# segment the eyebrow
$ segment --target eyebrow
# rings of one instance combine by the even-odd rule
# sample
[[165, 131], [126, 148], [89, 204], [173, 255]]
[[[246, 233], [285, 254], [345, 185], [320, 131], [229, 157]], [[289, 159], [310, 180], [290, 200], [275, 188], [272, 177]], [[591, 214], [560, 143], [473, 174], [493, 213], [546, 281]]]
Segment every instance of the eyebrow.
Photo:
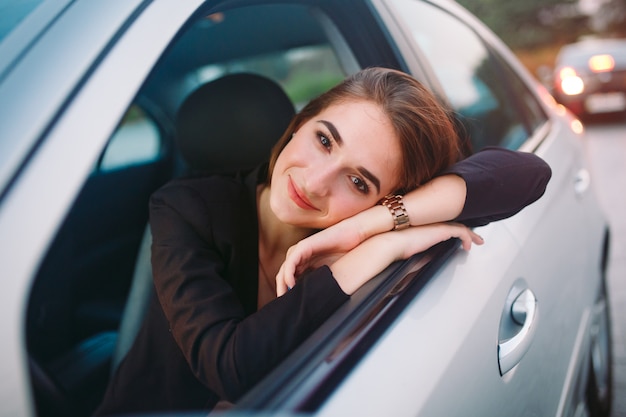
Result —
[[[340, 148], [344, 143], [342, 138], [335, 126], [331, 122], [324, 120], [319, 120], [329, 131], [335, 141]], [[364, 167], [357, 167], [358, 172], [365, 177], [371, 182], [373, 183], [377, 190], [377, 193], [380, 193], [380, 180], [372, 173]]]

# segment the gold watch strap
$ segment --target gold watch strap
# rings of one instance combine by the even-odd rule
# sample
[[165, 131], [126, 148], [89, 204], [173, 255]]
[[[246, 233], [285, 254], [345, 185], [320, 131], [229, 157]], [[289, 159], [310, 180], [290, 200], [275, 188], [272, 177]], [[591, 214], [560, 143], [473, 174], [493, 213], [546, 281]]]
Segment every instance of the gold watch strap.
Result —
[[404, 205], [402, 195], [389, 195], [384, 198], [380, 203], [385, 206], [389, 209], [394, 221], [394, 230], [400, 230], [408, 228], [410, 224], [408, 213]]

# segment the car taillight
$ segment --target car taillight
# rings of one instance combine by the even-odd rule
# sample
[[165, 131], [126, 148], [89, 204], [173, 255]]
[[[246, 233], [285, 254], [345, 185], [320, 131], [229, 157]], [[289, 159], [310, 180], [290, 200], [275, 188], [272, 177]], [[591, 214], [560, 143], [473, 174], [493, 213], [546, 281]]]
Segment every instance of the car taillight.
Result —
[[615, 63], [614, 59], [611, 55], [607, 54], [603, 54], [601, 55], [595, 55], [590, 58], [588, 62], [589, 68], [594, 72], [605, 72], [610, 71], [614, 69]]
[[565, 67], [560, 70], [559, 75], [561, 91], [567, 95], [576, 95], [581, 94], [584, 90], [584, 82], [578, 75], [574, 69], [570, 67]]

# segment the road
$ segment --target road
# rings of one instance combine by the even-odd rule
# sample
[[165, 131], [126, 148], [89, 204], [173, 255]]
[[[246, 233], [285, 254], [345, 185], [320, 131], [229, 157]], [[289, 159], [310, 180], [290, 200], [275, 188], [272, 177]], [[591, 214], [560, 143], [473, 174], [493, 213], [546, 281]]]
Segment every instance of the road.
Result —
[[614, 402], [611, 417], [626, 417], [626, 213], [626, 117], [622, 117], [618, 120], [602, 119], [586, 122], [587, 138], [586, 146], [588, 153], [591, 173], [598, 197], [611, 227], [611, 246], [608, 275], [608, 284], [613, 324]]

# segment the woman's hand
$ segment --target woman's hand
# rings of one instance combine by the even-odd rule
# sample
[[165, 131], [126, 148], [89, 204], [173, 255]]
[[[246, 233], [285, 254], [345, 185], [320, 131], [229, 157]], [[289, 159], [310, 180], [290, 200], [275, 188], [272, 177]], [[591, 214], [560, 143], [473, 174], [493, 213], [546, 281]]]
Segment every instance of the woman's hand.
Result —
[[367, 238], [362, 232], [356, 219], [352, 217], [318, 232], [300, 241], [289, 249], [276, 277], [277, 296], [280, 296], [295, 285], [296, 277], [308, 270], [324, 265], [331, 265], [339, 258], [358, 245]]
[[385, 239], [389, 239], [397, 245], [397, 256], [395, 260], [403, 260], [417, 253], [422, 252], [439, 243], [454, 238], [460, 239], [463, 249], [469, 251], [471, 248], [472, 244], [482, 245], [484, 241], [481, 236], [477, 234], [471, 229], [463, 224], [452, 222], [444, 222], [412, 227], [402, 231], [389, 232], [384, 234]]
[[467, 250], [471, 248], [472, 243], [480, 245], [484, 242], [482, 238], [466, 226], [456, 223], [437, 223], [428, 225], [411, 227], [401, 231], [393, 231], [379, 234], [365, 241], [347, 253], [330, 266], [334, 276], [344, 293], [351, 294], [365, 283], [383, 270], [394, 261], [406, 259], [416, 253], [423, 252], [436, 244], [451, 238], [457, 238], [461, 240], [463, 249]]

